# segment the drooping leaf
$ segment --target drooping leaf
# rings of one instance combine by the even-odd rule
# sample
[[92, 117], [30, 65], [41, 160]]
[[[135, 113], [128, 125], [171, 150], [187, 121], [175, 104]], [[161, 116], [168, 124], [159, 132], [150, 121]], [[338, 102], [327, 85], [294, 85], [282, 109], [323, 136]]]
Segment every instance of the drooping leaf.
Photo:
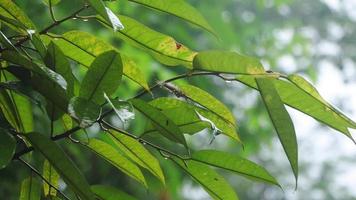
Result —
[[34, 177], [30, 176], [22, 181], [21, 185], [20, 194], [19, 200], [40, 200], [41, 198], [41, 185], [39, 181], [39, 180]]
[[102, 200], [135, 200], [137, 199], [120, 190], [111, 186], [99, 185], [94, 185], [92, 186], [91, 187], [92, 191]]
[[0, 106], [2, 113], [7, 121], [9, 122], [11, 126], [15, 128], [17, 131], [21, 131], [22, 129], [21, 123], [20, 122], [17, 116], [18, 116], [17, 108], [14, 105], [9, 95], [6, 91], [6, 90], [1, 89], [0, 92]]
[[142, 167], [146, 169], [152, 173], [154, 175], [164, 184], [165, 184], [165, 179], [161, 168], [157, 159], [139, 142], [135, 139], [130, 137], [123, 134], [121, 134], [112, 130], [109, 130], [111, 138], [120, 150], [126, 154], [129, 158]]
[[183, 146], [187, 147], [187, 144], [183, 134], [181, 132], [178, 126], [169, 118], [157, 109], [144, 101], [139, 99], [131, 99], [130, 101], [136, 109], [152, 122], [155, 127], [159, 132], [161, 134], [171, 140], [179, 143], [185, 145]]
[[96, 11], [99, 15], [103, 17], [106, 21], [110, 23], [114, 30], [115, 31], [124, 29], [124, 27], [118, 17], [107, 7], [105, 5], [102, 0], [86, 0]]
[[261, 63], [257, 59], [239, 54], [235, 52], [219, 51], [204, 51], [198, 53], [194, 58], [193, 64], [193, 68], [199, 70], [207, 71], [224, 73], [243, 74], [264, 74], [265, 71]]
[[151, 29], [131, 18], [123, 15], [118, 15], [125, 26], [125, 29], [115, 32], [117, 36], [125, 41], [146, 51], [156, 58], [160, 62], [166, 65], [171, 66], [183, 65], [186, 67], [191, 68], [193, 59], [197, 52], [192, 51], [185, 46], [179, 43], [173, 38]]
[[[107, 51], [114, 50], [118, 51], [111, 44], [107, 43], [100, 39], [88, 33], [80, 31], [71, 31], [63, 34], [60, 38], [56, 38], [56, 40], [52, 40], [56, 45], [61, 48], [63, 52], [66, 56], [87, 67], [90, 67], [91, 64], [98, 55]], [[123, 65], [123, 74], [127, 77], [141, 86], [147, 90], [149, 89], [147, 82], [144, 75], [138, 67], [137, 67], [135, 62], [125, 55], [121, 54], [121, 57]], [[43, 36], [44, 39], [48, 44], [52, 39], [47, 36]]]
[[182, 0], [171, 0], [168, 2], [164, 0], [129, 0], [136, 3], [141, 4], [147, 7], [160, 11], [176, 16], [182, 19], [198, 26], [210, 32], [215, 35], [216, 35], [215, 31], [213, 29], [203, 16], [192, 6], [187, 3], [186, 1]]
[[134, 113], [134, 109], [131, 103], [126, 101], [122, 101], [113, 99], [111, 99], [105, 95], [106, 100], [111, 107], [119, 118], [123, 124], [124, 128], [126, 122], [132, 119], [134, 119], [135, 115]]
[[223, 119], [234, 125], [236, 125], [235, 118], [226, 106], [214, 97], [207, 92], [197, 87], [190, 85], [186, 84], [184, 85], [179, 85], [179, 89], [185, 96], [209, 110], [217, 115]]
[[47, 51], [47, 49], [43, 42], [42, 41], [39, 34], [36, 33], [31, 36], [31, 42], [35, 48], [38, 52], [42, 59], [44, 59], [46, 55]]
[[[294, 84], [283, 80], [277, 79], [274, 83], [279, 95], [280, 95], [281, 99], [285, 104], [306, 114], [312, 117], [322, 123], [341, 132], [353, 140], [348, 128], [356, 128], [355, 124], [350, 122], [352, 120], [345, 120], [349, 118], [344, 115], [334, 111], [335, 108], [331, 107], [321, 102], [310, 94], [305, 91], [306, 90], [301, 89]], [[237, 80], [247, 85], [248, 86], [258, 90], [255, 80], [254, 76], [243, 75], [245, 76], [236, 76]]]
[[34, 130], [33, 116], [31, 103], [30, 102], [27, 98], [14, 92], [10, 91], [9, 92], [11, 97], [14, 105], [16, 108], [16, 114], [21, 128], [21, 132], [24, 133], [30, 132]]
[[171, 159], [178, 165], [186, 172], [198, 183], [208, 192], [213, 199], [224, 200], [237, 200], [238, 198], [235, 193], [233, 189], [225, 179], [211, 168], [204, 164], [191, 160], [182, 161], [176, 158]]
[[63, 179], [70, 188], [83, 199], [95, 200], [94, 195], [90, 189], [90, 187], [85, 178], [77, 167], [73, 162], [57, 144], [43, 135], [38, 133], [30, 133], [25, 136], [37, 151], [38, 150], [49, 162]]
[[[213, 113], [207, 110], [202, 108], [177, 99], [171, 98], [157, 98], [149, 103], [151, 104], [151, 105], [157, 108], [162, 110], [185, 107], [195, 112], [196, 111], [201, 115], [210, 120], [218, 130], [220, 132], [236, 140], [236, 141], [240, 141], [240, 137], [236, 131], [236, 127], [235, 127], [230, 123], [227, 122], [220, 117]], [[199, 121], [203, 121], [200, 118]]]
[[10, 48], [8, 49], [18, 51], [17, 49], [7, 37], [1, 30], [0, 32], [0, 43], [4, 46], [2, 47]]
[[256, 82], [264, 103], [266, 107], [277, 134], [287, 156], [293, 171], [296, 181], [298, 176], [298, 148], [296, 136], [293, 123], [275, 87], [274, 82], [275, 79], [271, 78], [267, 78], [261, 77], [263, 78], [256, 78]]
[[98, 56], [93, 62], [91, 66], [87, 72], [81, 84], [79, 95], [80, 97], [94, 102], [100, 105], [105, 102], [104, 93], [109, 96], [114, 93], [121, 81], [122, 73], [122, 63], [120, 54], [115, 51], [108, 51]]
[[2, 169], [6, 167], [11, 161], [15, 152], [16, 148], [16, 141], [13, 136], [8, 133], [5, 129], [1, 128], [0, 129], [0, 169]]
[[[43, 186], [44, 194], [46, 197], [49, 196], [55, 196], [57, 195], [57, 191], [58, 190], [54, 189], [59, 187], [59, 180], [60, 176], [59, 175], [52, 165], [47, 161], [49, 160], [45, 160], [43, 166], [43, 172], [42, 174], [46, 181], [47, 180], [51, 185], [53, 185], [51, 186], [45, 182], [43, 182]], [[51, 187], [53, 186], [56, 187], [54, 188]]]
[[99, 118], [101, 111], [101, 109], [99, 105], [89, 100], [84, 99], [80, 97], [75, 97], [70, 100], [70, 102], [68, 106], [68, 112], [71, 116], [79, 121], [79, 126], [83, 128], [88, 127], [94, 123], [95, 123], [98, 118]]
[[147, 187], [147, 184], [145, 179], [140, 169], [133, 163], [125, 157], [118, 152], [115, 148], [108, 144], [104, 142], [97, 139], [91, 138], [93, 139], [90, 139], [87, 145], [88, 148], [106, 160], [115, 167], [129, 176], [136, 180], [140, 183]]
[[[11, 0], [0, 0], [0, 15], [7, 18], [17, 21], [27, 30], [36, 30], [35, 26], [33, 23], [23, 11]], [[17, 28], [19, 27], [13, 26], [14, 30], [17, 30], [23, 32], [21, 33], [25, 33], [27, 32], [19, 29]]]
[[275, 178], [264, 168], [260, 166], [253, 162], [233, 154], [228, 153], [220, 151], [208, 150], [203, 150], [192, 153], [192, 160], [216, 167], [231, 171], [237, 173], [253, 180], [263, 181], [269, 183], [279, 186], [279, 185]]

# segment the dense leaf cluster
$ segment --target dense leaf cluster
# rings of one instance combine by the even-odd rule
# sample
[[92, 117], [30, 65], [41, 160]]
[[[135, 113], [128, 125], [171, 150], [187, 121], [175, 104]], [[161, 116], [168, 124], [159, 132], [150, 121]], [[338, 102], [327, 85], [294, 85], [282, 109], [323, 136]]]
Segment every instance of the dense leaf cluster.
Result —
[[[170, 160], [188, 174], [208, 192], [213, 199], [239, 199], [228, 182], [211, 167], [220, 168], [251, 179], [280, 186], [276, 179], [265, 169], [254, 162], [230, 153], [213, 150], [192, 150], [186, 140], [185, 134], [193, 135], [204, 130], [209, 130], [217, 137], [222, 134], [236, 141], [236, 145], [241, 145], [237, 121], [228, 108], [209, 93], [192, 85], [174, 83], [178, 80], [193, 76], [214, 76], [230, 82], [235, 81], [259, 91], [297, 180], [298, 174], [298, 146], [293, 124], [285, 107], [287, 105], [304, 113], [344, 134], [352, 139], [349, 128], [356, 128], [356, 124], [324, 100], [312, 85], [302, 77], [295, 74], [287, 75], [265, 70], [259, 60], [235, 52], [219, 51], [208, 51], [196, 52], [177, 42], [171, 37], [156, 31], [127, 16], [115, 14], [100, 0], [86, 0], [81, 8], [67, 17], [57, 20], [52, 9], [61, 1], [57, 0], [46, 0], [53, 23], [39, 31], [34, 24], [12, 0], [0, 0], [0, 19], [2, 27], [0, 34], [1, 85], [0, 90], [1, 127], [0, 140], [0, 168], [5, 168], [11, 161], [21, 161], [34, 172], [22, 182], [20, 199], [39, 199], [43, 196], [58, 199], [66, 199], [70, 198], [59, 188], [59, 181], [63, 180], [72, 192], [81, 199], [135, 199], [112, 186], [97, 185], [91, 186], [76, 165], [56, 141], [68, 138], [75, 145], [82, 145], [145, 187], [149, 187], [141, 170], [145, 169], [165, 185], [165, 177], [159, 161], [151, 151], [156, 149], [162, 157]], [[105, 27], [113, 30], [115, 35], [123, 41], [143, 50], [152, 56], [160, 63], [167, 66], [184, 66], [187, 72], [149, 87], [143, 73], [130, 57], [121, 53], [119, 49], [95, 36], [79, 30], [74, 30], [60, 35], [51, 33], [52, 29], [73, 18], [98, 21]], [[131, 0], [132, 2], [173, 15], [210, 32], [216, 34], [209, 24], [197, 10], [182, 0]], [[52, 126], [51, 133], [40, 133], [33, 125], [33, 106], [41, 107], [51, 122], [62, 121], [64, 133], [54, 134]], [[141, 135], [129, 133], [124, 127], [118, 127], [110, 121], [110, 116], [116, 116], [124, 122], [132, 119], [134, 109], [150, 121]], [[114, 94], [122, 81], [132, 81], [142, 87], [142, 92], [131, 98], [124, 100]], [[93, 125], [100, 124], [103, 137], [88, 137], [86, 141], [73, 139], [74, 134]], [[29, 163], [33, 151], [41, 153], [44, 159], [41, 173]], [[142, 96], [153, 93], [159, 89], [166, 89], [172, 96], [155, 98], [150, 101], [143, 100]], [[85, 68], [86, 72], [81, 82], [73, 72], [76, 68]], [[35, 173], [41, 178], [42, 182], [34, 178]], [[40, 95], [44, 100], [38, 100], [34, 94]], [[81, 15], [85, 11], [95, 15]], [[167, 149], [167, 143], [174, 147]]]

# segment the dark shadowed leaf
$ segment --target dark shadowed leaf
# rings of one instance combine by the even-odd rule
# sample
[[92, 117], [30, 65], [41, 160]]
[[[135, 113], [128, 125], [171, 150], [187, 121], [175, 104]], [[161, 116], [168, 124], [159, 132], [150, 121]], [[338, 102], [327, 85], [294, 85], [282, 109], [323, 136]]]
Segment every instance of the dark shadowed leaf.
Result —
[[91, 200], [95, 200], [94, 195], [90, 189], [90, 187], [85, 178], [77, 167], [73, 162], [56, 143], [49, 139], [45, 136], [41, 134], [37, 133], [30, 133], [25, 136], [37, 151], [38, 150], [49, 162], [56, 170], [64, 180], [69, 187], [70, 188], [83, 199]]
[[6, 167], [11, 161], [15, 152], [16, 148], [16, 141], [14, 137], [8, 133], [9, 132], [2, 128], [0, 128], [0, 169], [2, 169]]
[[256, 78], [256, 82], [260, 92], [263, 100], [278, 136], [281, 143], [287, 156], [293, 171], [296, 181], [298, 176], [298, 148], [296, 136], [293, 123], [275, 87], [273, 78], [267, 78], [262, 77]]

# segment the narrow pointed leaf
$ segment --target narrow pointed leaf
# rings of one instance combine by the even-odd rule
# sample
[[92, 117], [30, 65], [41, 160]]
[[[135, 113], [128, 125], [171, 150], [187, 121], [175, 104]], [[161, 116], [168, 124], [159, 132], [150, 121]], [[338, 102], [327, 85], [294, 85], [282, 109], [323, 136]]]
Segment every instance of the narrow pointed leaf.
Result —
[[16, 148], [16, 141], [14, 137], [8, 133], [5, 129], [1, 128], [0, 129], [0, 169], [2, 169], [6, 167], [11, 161], [15, 152]]
[[133, 178], [142, 184], [147, 188], [147, 184], [143, 175], [140, 169], [133, 163], [125, 157], [118, 152], [115, 148], [108, 144], [104, 142], [97, 139], [90, 139], [87, 145], [87, 147], [91, 149], [94, 152], [106, 160], [115, 167], [129, 176]]
[[189, 5], [186, 1], [182, 0], [171, 0], [168, 2], [165, 0], [129, 0], [132, 2], [138, 3], [150, 8], [170, 14], [196, 25], [210, 32], [215, 35], [216, 35], [215, 31], [213, 29], [202, 15], [193, 6]]
[[268, 111], [270, 117], [277, 133], [280, 141], [282, 145], [287, 156], [291, 166], [296, 180], [298, 176], [298, 148], [296, 136], [293, 123], [274, 85], [274, 79], [270, 78], [256, 78], [256, 82], [262, 97], [264, 103]]
[[179, 86], [179, 90], [187, 97], [210, 111], [214, 113], [223, 119], [234, 125], [236, 125], [235, 119], [234, 117], [228, 108], [221, 102], [207, 92], [197, 87], [191, 85], [185, 84], [186, 85], [181, 85]]
[[43, 176], [52, 186], [51, 186], [45, 182], [43, 182], [43, 188], [44, 194], [46, 197], [49, 196], [55, 196], [57, 195], [57, 191], [53, 188], [52, 187], [58, 188], [59, 184], [59, 180], [60, 176], [59, 175], [55, 169], [48, 161], [49, 160], [45, 160], [44, 163], [43, 168], [43, 172], [42, 174]]
[[[195, 112], [196, 111], [201, 115], [206, 118], [210, 120], [218, 130], [218, 132], [222, 132], [221, 133], [230, 137], [235, 140], [240, 142], [241, 141], [239, 136], [237, 132], [236, 131], [236, 127], [222, 119], [222, 118], [213, 113], [208, 110], [202, 108], [177, 99], [171, 98], [157, 98], [149, 103], [151, 104], [151, 105], [157, 108], [162, 110], [185, 107]], [[200, 118], [199, 121], [203, 121]], [[215, 127], [210, 127], [213, 128]]]
[[183, 134], [181, 132], [179, 128], [171, 119], [164, 115], [164, 114], [154, 107], [140, 99], [131, 99], [130, 101], [137, 110], [142, 113], [145, 117], [149, 119], [160, 133], [164, 136], [173, 141], [178, 142], [186, 147], [187, 147], [187, 144]]
[[[63, 34], [60, 38], [56, 38], [56, 40], [52, 40], [56, 45], [61, 48], [64, 54], [71, 59], [89, 68], [91, 64], [97, 56], [107, 51], [114, 50], [118, 51], [111, 44], [107, 43], [100, 39], [88, 33], [80, 31], [71, 31]], [[141, 71], [137, 66], [135, 62], [125, 55], [121, 54], [123, 65], [123, 74], [127, 77], [141, 86], [147, 90], [149, 89], [147, 82], [144, 75]], [[48, 44], [52, 39], [47, 36], [41, 36]]]
[[199, 70], [207, 71], [224, 73], [243, 74], [261, 74], [266, 73], [261, 63], [257, 59], [239, 54], [235, 52], [219, 51], [204, 51], [198, 53], [194, 58], [193, 64], [193, 68]]
[[40, 200], [41, 198], [41, 185], [39, 181], [39, 180], [34, 177], [31, 176], [22, 181], [21, 185], [20, 194], [19, 200]]
[[142, 144], [135, 139], [130, 137], [123, 134], [120, 134], [112, 130], [110, 130], [110, 135], [112, 139], [119, 149], [126, 154], [129, 158], [142, 167], [146, 169], [152, 173], [154, 175], [164, 184], [165, 184], [165, 179], [162, 170], [158, 161]]
[[70, 188], [83, 199], [91, 200], [95, 200], [94, 195], [90, 189], [90, 187], [85, 178], [77, 167], [73, 162], [56, 143], [49, 139], [45, 136], [41, 134], [37, 133], [31, 133], [26, 135], [26, 137], [36, 150], [38, 150], [49, 162], [56, 170], [64, 180], [69, 187]]
[[278, 182], [276, 180], [267, 170], [253, 162], [238, 156], [224, 152], [220, 151], [208, 150], [204, 150], [193, 153], [192, 160], [216, 167], [231, 171], [237, 173], [253, 180], [263, 181], [269, 183], [279, 186]]
[[122, 73], [122, 63], [120, 54], [115, 51], [108, 51], [98, 56], [93, 62], [91, 66], [85, 76], [82, 82], [79, 94], [80, 97], [94, 102], [100, 105], [105, 102], [104, 93], [109, 96], [113, 94], [116, 90], [121, 81]]
[[198, 183], [210, 194], [213, 199], [222, 200], [237, 200], [238, 198], [232, 187], [229, 184], [224, 178], [212, 169], [206, 165], [192, 160], [187, 160], [184, 162], [176, 158], [171, 159], [178, 165], [186, 172]]
[[173, 38], [151, 29], [131, 18], [126, 16], [120, 15], [120, 18], [123, 24], [125, 24], [125, 29], [124, 29], [115, 33], [117, 36], [125, 41], [146, 51], [156, 58], [160, 62], [166, 65], [171, 66], [183, 65], [186, 67], [191, 68], [193, 59], [196, 53], [185, 46], [179, 43]]
[[[347, 136], [353, 140], [353, 139], [348, 129], [351, 128], [355, 128], [354, 123], [351, 123], [345, 115], [335, 112], [335, 108], [325, 104], [321, 102], [311, 94], [302, 89], [294, 84], [286, 81], [277, 79], [274, 84], [283, 102], [287, 105], [304, 113], [305, 114], [310, 116], [322, 123], [334, 129], [339, 131]], [[247, 85], [248, 86], [258, 90], [255, 80], [255, 76], [242, 75], [244, 76], [238, 76], [237, 80]]]
[[99, 185], [94, 185], [90, 187], [96, 195], [98, 197], [102, 200], [135, 200], [137, 199], [128, 194], [118, 189], [111, 186]]

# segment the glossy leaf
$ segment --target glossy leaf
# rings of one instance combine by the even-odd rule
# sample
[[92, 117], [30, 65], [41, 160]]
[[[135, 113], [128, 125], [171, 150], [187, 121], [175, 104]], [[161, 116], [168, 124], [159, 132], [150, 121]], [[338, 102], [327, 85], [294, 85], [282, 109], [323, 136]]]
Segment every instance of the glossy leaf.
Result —
[[[207, 110], [202, 108], [177, 99], [171, 98], [156, 98], [156, 99], [150, 102], [150, 104], [159, 109], [164, 110], [168, 109], [186, 107], [191, 110], [194, 111], [196, 116], [197, 116], [196, 111], [201, 115], [210, 120], [219, 131], [220, 132], [236, 140], [236, 141], [240, 141], [239, 135], [237, 134], [236, 129], [232, 124], [227, 122], [220, 117], [213, 113]], [[179, 117], [177, 114], [175, 117]], [[201, 119], [198, 121], [202, 121]], [[210, 127], [213, 128], [215, 127]]]
[[255, 163], [241, 157], [228, 153], [220, 151], [208, 150], [202, 150], [196, 152], [192, 154], [192, 160], [216, 167], [231, 171], [237, 173], [253, 180], [257, 180], [262, 181], [273, 184], [279, 186], [279, 185], [275, 178], [264, 168], [260, 166]]
[[86, 0], [93, 9], [94, 7], [94, 10], [108, 22], [109, 22], [115, 31], [124, 29], [124, 27], [121, 23], [117, 16], [108, 8], [105, 5], [102, 0]]
[[226, 200], [237, 200], [238, 198], [235, 193], [233, 189], [222, 176], [206, 165], [200, 163], [193, 160], [188, 160], [184, 161], [184, 162], [176, 158], [172, 158], [172, 160], [191, 176], [194, 180], [202, 186], [210, 195], [213, 199]]
[[276, 79], [270, 78], [256, 78], [256, 82], [264, 103], [266, 107], [275, 129], [278, 135], [280, 141], [288, 158], [289, 161], [296, 179], [297, 181], [298, 173], [298, 148], [296, 136], [293, 123], [274, 85], [274, 80]]
[[129, 176], [133, 178], [142, 184], [147, 188], [147, 184], [145, 179], [140, 169], [133, 163], [125, 157], [118, 152], [115, 148], [108, 144], [104, 142], [97, 139], [90, 139], [87, 145], [87, 147], [91, 149], [94, 152], [106, 160], [115, 167]]
[[[306, 90], [301, 89], [294, 84], [283, 80], [275, 80], [275, 86], [280, 96], [282, 101], [287, 105], [302, 112], [327, 125], [343, 133], [351, 139], [353, 140], [348, 128], [355, 128], [354, 123], [351, 123], [345, 115], [339, 113], [334, 111], [334, 108], [327, 105], [321, 102], [310, 94], [305, 91]], [[237, 80], [255, 89], [258, 89], [253, 76], [238, 76]]]
[[154, 175], [164, 184], [165, 184], [165, 179], [162, 170], [158, 161], [140, 142], [135, 139], [130, 137], [123, 134], [121, 134], [112, 130], [109, 130], [112, 139], [119, 149], [123, 152], [132, 160], [140, 166], [146, 169], [152, 173]]
[[100, 105], [105, 102], [104, 93], [109, 96], [113, 94], [116, 90], [121, 81], [122, 73], [122, 63], [120, 54], [115, 51], [109, 51], [100, 55], [94, 60], [86, 74], [81, 84], [81, 87], [79, 93], [80, 97], [94, 102]]
[[90, 189], [90, 187], [85, 178], [77, 167], [73, 162], [56, 143], [49, 139], [45, 136], [41, 134], [37, 133], [31, 133], [26, 135], [26, 137], [36, 150], [40, 152], [49, 162], [56, 170], [64, 180], [69, 187], [78, 195], [83, 199], [91, 200], [95, 200], [94, 195]]
[[178, 142], [186, 147], [187, 147], [187, 144], [183, 134], [181, 132], [179, 128], [171, 119], [164, 115], [164, 114], [154, 107], [140, 99], [131, 99], [130, 101], [136, 109], [152, 122], [155, 127], [159, 132], [161, 134], [169, 139], [173, 141]]
[[185, 96], [204, 107], [205, 108], [214, 113], [223, 119], [234, 125], [236, 125], [235, 119], [234, 117], [228, 108], [222, 103], [214, 97], [207, 92], [197, 87], [190, 85], [186, 84], [184, 85], [179, 85], [179, 89], [183, 94]]
[[[59, 38], [52, 40], [57, 46], [61, 48], [63, 52], [66, 56], [87, 67], [90, 67], [91, 64], [98, 55], [107, 51], [114, 50], [118, 51], [114, 47], [100, 39], [88, 33], [80, 31], [71, 31], [66, 33], [65, 33]], [[123, 65], [123, 74], [147, 90], [149, 89], [147, 82], [144, 75], [136, 65], [136, 63], [126, 56], [121, 53], [121, 57]], [[48, 43], [52, 39], [47, 36], [43, 36], [44, 40]]]
[[40, 200], [41, 198], [41, 185], [39, 181], [35, 178], [31, 176], [22, 181], [21, 185], [20, 194], [19, 200]]
[[186, 1], [182, 0], [171, 0], [168, 2], [164, 0], [129, 0], [132, 2], [138, 3], [150, 8], [170, 14], [178, 17], [182, 19], [198, 26], [210, 32], [215, 35], [217, 34], [215, 32], [206, 20], [193, 6], [189, 5]]
[[120, 190], [111, 186], [99, 185], [94, 185], [92, 186], [91, 187], [92, 191], [102, 200], [135, 200], [137, 199]]
[[59, 175], [52, 165], [47, 161], [49, 160], [45, 160], [43, 166], [43, 172], [42, 174], [43, 176], [52, 186], [51, 186], [45, 182], [43, 182], [43, 186], [44, 194], [46, 197], [49, 196], [55, 196], [57, 195], [57, 191], [53, 188], [52, 187], [58, 188], [59, 184], [59, 180], [60, 176]]
[[79, 97], [75, 97], [71, 99], [71, 100], [68, 107], [68, 113], [75, 119], [79, 121], [79, 126], [83, 128], [89, 127], [91, 125], [96, 122], [96, 120], [100, 117], [101, 109], [99, 105], [91, 101]]
[[109, 98], [105, 95], [106, 100], [111, 107], [114, 111], [123, 124], [124, 128], [126, 123], [127, 122], [135, 117], [134, 109], [131, 103], [126, 101], [122, 101], [114, 99], [111, 99]]
[[11, 162], [16, 149], [16, 141], [14, 137], [8, 133], [5, 129], [1, 128], [0, 129], [0, 169], [2, 169], [4, 168]]
[[264, 74], [265, 71], [261, 63], [257, 59], [239, 54], [235, 52], [217, 51], [204, 51], [198, 53], [194, 58], [193, 64], [193, 68], [199, 70], [207, 71], [224, 73], [243, 74]]
[[121, 15], [119, 16], [126, 28], [116, 33], [117, 36], [125, 41], [146, 51], [156, 58], [160, 62], [166, 65], [171, 66], [183, 65], [191, 69], [193, 59], [196, 54], [197, 53], [192, 51], [185, 46], [179, 43], [173, 38], [169, 36], [163, 34], [151, 29], [131, 18]]

